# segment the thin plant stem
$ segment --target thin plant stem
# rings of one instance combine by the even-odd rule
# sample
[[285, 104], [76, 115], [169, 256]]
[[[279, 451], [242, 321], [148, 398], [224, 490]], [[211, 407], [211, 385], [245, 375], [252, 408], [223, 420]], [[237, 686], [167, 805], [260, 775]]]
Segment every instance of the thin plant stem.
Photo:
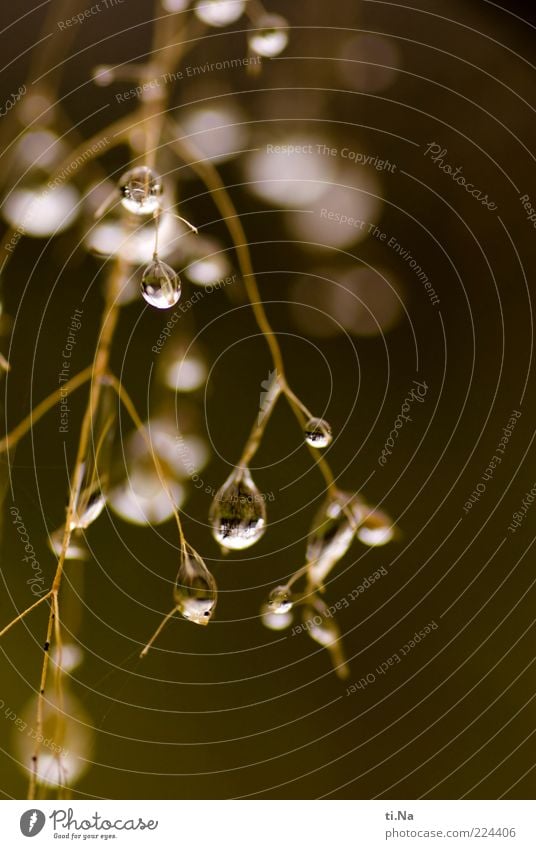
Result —
[[56, 390], [39, 403], [14, 429], [0, 440], [0, 454], [5, 453], [14, 448], [23, 436], [31, 430], [37, 422], [51, 409], [56, 405], [61, 398], [71, 393], [88, 381], [91, 377], [93, 372], [93, 364], [84, 369], [63, 385], [60, 389]]
[[38, 760], [40, 752], [43, 726], [43, 703], [47, 680], [49, 660], [49, 652], [56, 612], [59, 608], [59, 592], [63, 575], [66, 555], [70, 543], [72, 531], [72, 521], [75, 513], [78, 489], [75, 484], [80, 478], [82, 466], [89, 445], [92, 421], [98, 406], [102, 384], [101, 379], [107, 372], [113, 336], [117, 322], [119, 308], [117, 301], [118, 282], [123, 276], [123, 263], [119, 260], [115, 260], [106, 289], [106, 296], [100, 333], [98, 339], [93, 372], [94, 380], [81, 428], [77, 454], [72, 476], [72, 482], [61, 549], [51, 591], [53, 599], [50, 610], [37, 706], [36, 735], [36, 743], [32, 763], [28, 794], [29, 799], [35, 799], [38, 770]]
[[153, 635], [143, 649], [140, 654], [140, 658], [145, 657], [152, 646], [161, 633], [168, 622], [173, 616], [176, 613], [177, 609], [175, 606], [164, 618], [161, 622], [156, 630]]
[[7, 634], [12, 627], [26, 617], [30, 612], [36, 608], [45, 601], [46, 601], [50, 598], [52, 594], [52, 590], [41, 597], [35, 602], [20, 613], [0, 631], [0, 638]]
[[[171, 142], [181, 157], [203, 181], [222, 217], [232, 238], [245, 287], [258, 327], [265, 338], [271, 354], [273, 364], [279, 378], [282, 390], [302, 429], [304, 428], [310, 415], [308, 410], [289, 387], [281, 348], [267, 316], [261, 297], [253, 268], [249, 246], [240, 218], [232, 200], [217, 170], [208, 159], [204, 159], [191, 142], [184, 139], [180, 128], [175, 122], [173, 126], [177, 137]], [[334, 496], [336, 490], [334, 475], [324, 457], [312, 446], [307, 446], [325, 480], [328, 492]]]
[[282, 391], [281, 387], [278, 383], [271, 396], [268, 405], [262, 409], [262, 418], [259, 422], [259, 416], [257, 416], [239, 462], [237, 466], [247, 466], [256, 453], [260, 446], [262, 438], [270, 417], [280, 396]]

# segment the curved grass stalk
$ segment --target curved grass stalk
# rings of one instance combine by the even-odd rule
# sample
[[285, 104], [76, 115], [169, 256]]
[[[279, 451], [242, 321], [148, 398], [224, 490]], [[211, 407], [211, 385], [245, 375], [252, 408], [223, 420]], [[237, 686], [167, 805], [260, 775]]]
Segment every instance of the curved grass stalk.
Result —
[[[241, 273], [251, 307], [258, 326], [268, 345], [274, 367], [279, 378], [282, 391], [303, 430], [310, 415], [308, 410], [291, 389], [287, 380], [284, 360], [279, 343], [267, 316], [261, 297], [253, 267], [248, 243], [242, 223], [235, 206], [217, 170], [209, 159], [205, 159], [190, 141], [185, 141], [179, 126], [174, 122], [173, 127], [177, 136], [172, 142], [182, 160], [187, 163], [203, 181], [220, 213], [232, 239]], [[324, 478], [328, 492], [334, 494], [336, 490], [334, 475], [328, 463], [319, 451], [312, 446], [308, 446], [310, 452]]]
[[88, 381], [91, 377], [93, 372], [93, 364], [84, 369], [63, 385], [60, 389], [56, 390], [44, 399], [9, 433], [0, 440], [0, 454], [8, 452], [17, 445], [20, 440], [26, 433], [30, 432], [35, 424], [51, 409], [58, 403], [61, 398], [71, 393]]

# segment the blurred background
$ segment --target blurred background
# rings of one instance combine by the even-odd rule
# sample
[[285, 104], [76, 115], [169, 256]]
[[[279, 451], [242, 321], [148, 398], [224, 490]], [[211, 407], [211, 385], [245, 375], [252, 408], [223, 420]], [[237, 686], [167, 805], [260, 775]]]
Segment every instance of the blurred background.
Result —
[[[162, 255], [182, 276], [184, 309], [164, 343], [161, 334], [171, 313], [150, 309], [138, 294], [140, 267], [152, 257], [152, 239], [141, 229], [127, 238], [113, 214], [96, 223], [92, 214], [140, 149], [134, 122], [127, 145], [114, 146], [107, 128], [151, 99], [150, 85], [139, 98], [127, 63], [152, 63], [153, 3], [109, 3], [72, 26], [59, 26], [87, 3], [21, 3], [2, 10], [2, 218], [7, 232], [24, 220], [26, 205], [58, 167], [89, 140], [103, 139], [99, 161], [82, 166], [36, 211], [2, 275], [2, 350], [12, 366], [3, 386], [5, 428], [11, 429], [57, 386], [68, 342], [70, 377], [91, 362], [103, 304], [102, 283], [111, 256], [119, 252], [130, 265], [111, 361], [172, 469], [172, 481], [189, 538], [214, 572], [220, 591], [217, 616], [206, 630], [175, 617], [144, 661], [137, 655], [170, 607], [177, 560], [177, 531], [124, 414], [106, 510], [86, 533], [84, 559], [66, 564], [64, 623], [71, 650], [68, 678], [73, 720], [66, 746], [72, 756], [73, 797], [134, 798], [419, 798], [529, 798], [534, 794], [533, 547], [536, 508], [508, 529], [535, 482], [533, 361], [534, 182], [534, 11], [530, 4], [510, 3], [507, 10], [487, 2], [339, 2], [266, 0], [266, 10], [288, 20], [288, 46], [276, 56], [252, 64], [251, 22], [245, 14], [223, 27], [204, 27], [186, 3], [168, 0], [157, 13], [172, 34], [177, 15], [190, 15], [189, 48], [166, 87], [169, 134], [161, 137], [155, 159], [171, 203], [200, 229], [196, 240], [171, 215], [162, 225]], [[187, 138], [216, 165], [242, 218], [265, 306], [282, 347], [291, 384], [304, 403], [333, 426], [334, 441], [325, 453], [342, 489], [360, 492], [392, 517], [401, 531], [394, 543], [373, 549], [356, 543], [328, 579], [325, 601], [335, 605], [381, 567], [386, 573], [336, 615], [351, 670], [347, 682], [334, 676], [327, 652], [303, 634], [265, 629], [258, 613], [271, 589], [303, 564], [307, 534], [325, 489], [290, 410], [279, 404], [251, 470], [268, 499], [269, 530], [255, 548], [222, 558], [206, 522], [212, 496], [236, 463], [255, 418], [272, 361], [245, 297], [231, 240], [206, 187], [179, 156], [172, 139]], [[2, 625], [34, 600], [26, 580], [33, 576], [8, 508], [19, 510], [48, 589], [56, 564], [47, 539], [62, 523], [86, 391], [69, 397], [68, 433], [62, 432], [58, 406], [17, 447], [6, 492], [2, 545]], [[39, 609], [2, 639], [0, 702], [1, 788], [4, 797], [24, 797], [29, 715], [38, 683], [47, 613]], [[384, 466], [378, 461], [414, 381], [427, 386], [423, 402], [414, 402]], [[383, 674], [377, 671], [431, 621], [439, 626]], [[515, 410], [519, 414], [491, 475], [488, 468]], [[16, 110], [5, 106], [26, 83]], [[462, 174], [474, 188], [473, 195], [453, 178]], [[126, 457], [132, 486], [123, 480]]]

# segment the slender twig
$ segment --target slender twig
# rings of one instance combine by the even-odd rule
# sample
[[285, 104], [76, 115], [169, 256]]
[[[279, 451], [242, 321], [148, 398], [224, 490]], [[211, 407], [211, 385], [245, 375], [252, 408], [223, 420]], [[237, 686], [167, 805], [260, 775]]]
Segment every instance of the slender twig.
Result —
[[80, 372], [72, 378], [61, 387], [53, 392], [42, 401], [9, 433], [0, 440], [0, 454], [7, 452], [16, 446], [16, 445], [25, 434], [32, 430], [35, 424], [51, 409], [56, 405], [61, 398], [66, 396], [84, 384], [91, 378], [93, 371], [93, 364]]
[[152, 646], [168, 622], [173, 616], [176, 613], [177, 609], [175, 606], [164, 618], [161, 622], [156, 630], [153, 635], [143, 649], [140, 654], [140, 658], [145, 657]]
[[0, 631], [0, 639], [16, 624], [24, 618], [33, 610], [38, 607], [42, 603], [50, 598], [52, 594], [52, 590], [41, 597], [35, 602], [20, 613], [9, 623]]
[[[311, 416], [304, 404], [299, 400], [288, 384], [283, 357], [279, 343], [267, 316], [254, 273], [248, 241], [239, 215], [220, 175], [210, 160], [203, 157], [190, 140], [186, 141], [180, 127], [174, 123], [175, 137], [172, 142], [179, 155], [198, 175], [206, 186], [223, 219], [232, 239], [244, 284], [257, 324], [266, 340], [283, 392], [300, 425], [302, 430]], [[312, 446], [307, 446], [325, 480], [328, 491], [333, 495], [336, 490], [334, 475], [324, 457]]]

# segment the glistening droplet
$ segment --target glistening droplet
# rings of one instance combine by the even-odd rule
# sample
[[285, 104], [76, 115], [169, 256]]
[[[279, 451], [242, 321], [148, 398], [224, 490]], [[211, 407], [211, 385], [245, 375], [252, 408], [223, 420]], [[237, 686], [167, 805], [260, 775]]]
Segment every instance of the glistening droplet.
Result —
[[216, 495], [212, 504], [209, 515], [214, 538], [224, 549], [239, 550], [247, 548], [256, 543], [263, 535], [266, 529], [266, 511], [264, 499], [253, 481], [249, 468], [236, 468]]
[[[70, 560], [88, 560], [89, 554], [84, 535], [78, 530], [72, 531], [68, 547], [65, 555], [65, 559]], [[49, 547], [58, 558], [62, 552], [64, 533], [64, 525], [51, 534], [49, 540]]]
[[289, 612], [293, 606], [290, 590], [287, 586], [276, 586], [271, 592], [269, 596], [268, 606], [273, 613], [277, 615], [283, 615]]
[[263, 15], [257, 22], [258, 28], [250, 34], [248, 41], [250, 47], [253, 52], [264, 57], [273, 57], [278, 55], [284, 50], [288, 43], [287, 20], [281, 16], [277, 15]]
[[142, 215], [154, 214], [160, 207], [160, 199], [163, 189], [160, 177], [151, 169], [145, 166], [138, 166], [125, 173], [119, 181], [119, 189], [121, 196], [121, 202], [124, 208], [133, 214]]
[[261, 609], [261, 620], [263, 625], [268, 629], [276, 631], [284, 630], [292, 624], [293, 620], [293, 612], [289, 611], [277, 614], [273, 612], [269, 604], [264, 604]]
[[368, 546], [379, 546], [389, 543], [394, 537], [396, 531], [391, 519], [387, 514], [380, 510], [375, 509], [367, 513], [357, 531], [357, 537], [359, 541]]
[[186, 543], [181, 550], [181, 561], [174, 592], [174, 598], [178, 610], [185, 619], [200, 625], [207, 625], [214, 613], [217, 600], [217, 587], [214, 579], [201, 557]]
[[171, 267], [156, 257], [155, 257], [151, 263], [147, 266], [143, 273], [141, 284], [141, 292], [146, 302], [152, 306], [161, 309], [167, 309], [174, 306], [180, 298], [181, 294], [181, 286], [179, 277]]
[[328, 422], [320, 418], [311, 418], [307, 423], [304, 430], [305, 440], [311, 446], [317, 448], [323, 448], [328, 446], [332, 440], [332, 429]]

